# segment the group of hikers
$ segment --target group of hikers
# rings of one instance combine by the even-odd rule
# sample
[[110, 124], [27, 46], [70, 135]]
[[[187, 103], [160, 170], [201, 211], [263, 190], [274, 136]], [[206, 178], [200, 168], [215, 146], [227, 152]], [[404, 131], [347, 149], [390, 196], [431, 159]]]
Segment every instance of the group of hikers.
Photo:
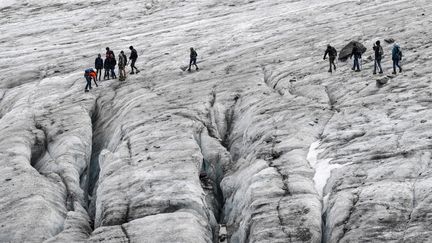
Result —
[[[104, 69], [104, 80], [112, 78], [116, 80], [117, 76], [115, 71], [115, 67], [118, 66], [119, 74], [119, 80], [123, 82], [126, 78], [126, 67], [129, 63], [125, 54], [122, 50], [118, 55], [118, 63], [113, 51], [108, 47], [106, 47], [106, 51], [105, 60], [102, 59], [101, 54], [98, 54], [98, 56], [95, 60], [95, 66], [96, 72], [93, 68], [89, 68], [85, 70], [84, 75], [87, 83], [85, 87], [85, 92], [89, 92], [90, 89], [92, 89], [91, 84], [92, 79], [97, 87], [98, 87], [97, 81], [101, 81], [102, 71]], [[131, 69], [130, 75], [141, 72], [135, 66], [138, 56], [138, 54], [132, 45], [129, 48], [131, 52], [129, 58]]]
[[[383, 70], [381, 66], [381, 61], [384, 55], [383, 49], [379, 40], [373, 45], [374, 57], [374, 67], [373, 74], [377, 74], [377, 69], [379, 69], [379, 73], [382, 74]], [[393, 46], [392, 51], [393, 70], [392, 74], [396, 74], [396, 66], [399, 70], [399, 72], [402, 72], [402, 69], [400, 65], [400, 61], [402, 60], [402, 52], [399, 44], [395, 43]], [[352, 51], [349, 57], [354, 57], [352, 70], [356, 72], [360, 72], [360, 63], [363, 53], [360, 47], [355, 43], [353, 43]], [[323, 58], [325, 61], [327, 54], [329, 57], [329, 64], [330, 66], [328, 72], [332, 72], [332, 66], [335, 71], [336, 69], [335, 60], [337, 56], [337, 52], [335, 48], [330, 45], [328, 45]]]
[[[123, 82], [126, 78], [126, 67], [128, 64], [127, 58], [124, 52], [120, 51], [118, 58], [118, 64], [115, 57], [114, 52], [107, 46], [105, 59], [104, 61], [99, 53], [95, 61], [95, 72], [93, 68], [86, 69], [84, 76], [86, 79], [85, 93], [92, 89], [91, 82], [93, 80], [97, 88], [97, 81], [101, 81], [102, 69], [104, 69], [104, 80], [112, 78], [112, 79], [116, 79], [115, 67], [118, 66], [119, 72], [119, 80]], [[381, 75], [383, 70], [381, 66], [381, 61], [384, 55], [383, 49], [379, 40], [373, 45], [374, 57], [374, 67], [373, 74], [376, 74], [378, 68]], [[360, 63], [364, 50], [354, 42], [349, 57], [354, 58], [352, 70], [356, 72], [360, 72]], [[399, 62], [402, 60], [402, 53], [399, 44], [395, 43], [392, 50], [393, 72], [392, 74], [396, 74], [396, 68], [399, 68], [399, 72], [403, 72]], [[329, 68], [328, 72], [331, 72], [337, 68], [335, 62], [337, 55], [337, 50], [329, 44], [325, 51], [323, 59], [325, 60], [328, 54], [329, 58]], [[139, 73], [140, 71], [135, 65], [138, 57], [138, 53], [133, 46], [130, 46], [131, 53], [129, 57], [131, 64], [131, 74]], [[193, 64], [198, 71], [199, 69], [196, 63], [198, 54], [191, 46], [190, 51], [190, 58], [188, 71], [190, 72]]]
[[[113, 79], [117, 78], [115, 71], [116, 64], [118, 66], [119, 72], [119, 81], [125, 81], [126, 77], [126, 67], [129, 63], [125, 54], [124, 51], [120, 51], [118, 58], [118, 64], [113, 51], [108, 47], [106, 47], [106, 56], [104, 61], [99, 53], [98, 56], [95, 60], [95, 67], [96, 71], [92, 68], [85, 69], [84, 76], [86, 80], [85, 92], [89, 92], [90, 89], [92, 89], [91, 84], [92, 79], [97, 87], [98, 87], [97, 81], [101, 81], [102, 69], [104, 69], [104, 80], [112, 78]], [[129, 59], [131, 63], [131, 70], [130, 74], [140, 73], [140, 71], [135, 65], [138, 57], [138, 53], [133, 46], [130, 46], [131, 53]], [[196, 63], [198, 54], [192, 46], [190, 49], [190, 59], [188, 71], [191, 72], [191, 66], [194, 65], [197, 71], [199, 69]]]

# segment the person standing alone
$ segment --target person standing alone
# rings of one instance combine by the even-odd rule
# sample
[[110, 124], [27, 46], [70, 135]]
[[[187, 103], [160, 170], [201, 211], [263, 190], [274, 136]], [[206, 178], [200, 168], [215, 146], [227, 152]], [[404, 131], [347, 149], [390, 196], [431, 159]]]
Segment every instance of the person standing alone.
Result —
[[334, 69], [336, 72], [336, 66], [334, 62], [337, 56], [337, 52], [336, 49], [329, 44], [325, 52], [324, 57], [323, 59], [325, 60], [328, 53], [329, 57], [329, 64], [330, 66], [328, 72], [332, 72], [332, 64]]
[[140, 72], [135, 66], [136, 61], [138, 57], [137, 51], [132, 47], [134, 46], [130, 46], [129, 48], [131, 51], [130, 57], [129, 58], [131, 62], [131, 73], [129, 74], [134, 74], [135, 72], [133, 71], [136, 71], [137, 74]]
[[101, 75], [103, 67], [104, 67], [103, 60], [101, 57], [101, 54], [98, 54], [98, 56], [95, 60], [95, 68], [97, 73], [97, 77], [98, 81], [101, 81]]
[[199, 70], [198, 65], [197, 67], [196, 60], [198, 55], [196, 51], [195, 51], [193, 47], [191, 47], [190, 50], [190, 61], [188, 71], [191, 72], [191, 66], [195, 64], [196, 70]]

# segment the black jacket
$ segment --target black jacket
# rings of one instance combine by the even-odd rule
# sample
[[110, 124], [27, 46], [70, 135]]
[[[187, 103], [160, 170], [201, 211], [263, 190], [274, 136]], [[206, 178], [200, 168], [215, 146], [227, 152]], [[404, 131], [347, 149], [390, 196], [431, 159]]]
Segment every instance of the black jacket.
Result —
[[110, 69], [110, 63], [109, 58], [106, 58], [104, 62], [104, 69]]
[[116, 59], [114, 58], [110, 58], [110, 66], [111, 68], [115, 68], [115, 67], [117, 63]]
[[328, 54], [330, 58], [336, 58], [337, 54], [337, 50], [333, 47], [329, 47], [331, 48], [327, 48], [324, 55], [324, 58], [326, 58], [327, 54]]
[[381, 46], [380, 45], [378, 46], [379, 45], [374, 45], [373, 48], [375, 55], [375, 59], [381, 59], [383, 55], [383, 50]]
[[362, 54], [360, 48], [359, 48], [356, 46], [354, 46], [352, 50], [351, 56], [353, 56], [357, 58], [361, 58]]
[[95, 59], [95, 68], [98, 69], [102, 69], [104, 66], [103, 59], [99, 57]]
[[129, 59], [132, 60], [136, 60], [138, 57], [137, 51], [134, 49], [132, 49], [131, 52]]
[[196, 51], [195, 50], [191, 50], [190, 57], [192, 59], [196, 59], [197, 55], [198, 56]]

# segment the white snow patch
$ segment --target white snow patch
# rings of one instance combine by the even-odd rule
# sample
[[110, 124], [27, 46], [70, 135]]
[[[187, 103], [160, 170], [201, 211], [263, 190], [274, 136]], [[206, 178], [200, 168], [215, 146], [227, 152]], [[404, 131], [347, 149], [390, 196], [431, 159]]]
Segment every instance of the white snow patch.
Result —
[[331, 158], [330, 159], [326, 159], [318, 160], [318, 154], [324, 151], [322, 149], [318, 149], [320, 145], [320, 141], [315, 141], [317, 142], [312, 143], [309, 150], [307, 157], [307, 161], [308, 160], [311, 167], [315, 169], [315, 174], [313, 179], [315, 184], [315, 188], [320, 196], [321, 197], [323, 197], [323, 191], [328, 179], [330, 176], [333, 169], [342, 167], [345, 165], [337, 164], [330, 164]]

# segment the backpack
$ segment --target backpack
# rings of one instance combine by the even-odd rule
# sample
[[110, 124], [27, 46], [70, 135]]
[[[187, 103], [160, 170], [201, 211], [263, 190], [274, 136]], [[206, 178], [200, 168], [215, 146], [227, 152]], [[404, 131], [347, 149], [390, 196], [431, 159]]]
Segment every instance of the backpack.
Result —
[[397, 48], [397, 55], [399, 58], [400, 61], [402, 58], [402, 53], [400, 49], [401, 48]]
[[89, 68], [85, 70], [85, 74], [83, 75], [86, 77], [91, 75], [89, 74], [95, 71], [91, 68]]
[[383, 50], [382, 46], [379, 46], [378, 53], [381, 57], [382, 57], [384, 53]]

